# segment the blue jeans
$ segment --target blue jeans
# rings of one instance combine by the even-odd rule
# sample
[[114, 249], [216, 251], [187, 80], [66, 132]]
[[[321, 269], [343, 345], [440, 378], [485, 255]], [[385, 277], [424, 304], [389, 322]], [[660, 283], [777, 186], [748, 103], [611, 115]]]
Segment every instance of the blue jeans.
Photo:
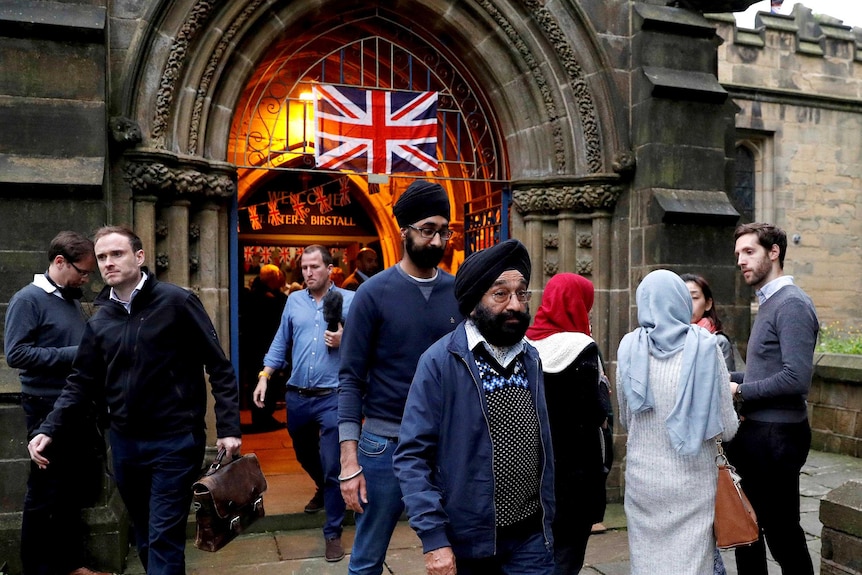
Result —
[[355, 516], [356, 530], [348, 571], [349, 575], [381, 575], [387, 548], [396, 525], [404, 509], [400, 487], [392, 466], [392, 456], [398, 440], [372, 434], [363, 430], [358, 443], [358, 462], [363, 469], [363, 473], [366, 483], [368, 503], [364, 505], [364, 512]]
[[462, 559], [456, 558], [457, 575], [552, 575], [554, 571], [554, 553], [550, 546], [546, 544], [544, 534], [539, 530], [528, 534], [508, 536], [501, 535], [498, 530], [497, 541], [497, 553], [494, 557], [474, 559]]
[[141, 561], [148, 575], [185, 575], [185, 561], [186, 526], [192, 499], [192, 485], [200, 475], [205, 447], [205, 434], [188, 433], [152, 440], [133, 439], [112, 431], [110, 436], [116, 484], [134, 525], [136, 544]]
[[[292, 438], [307, 437], [309, 430], [319, 434], [319, 448], [316, 453], [303, 454], [303, 459], [317, 457], [322, 468], [324, 481], [324, 503], [326, 518], [323, 532], [326, 539], [340, 537], [342, 533], [342, 525], [345, 513], [345, 504], [340, 491], [340, 483], [338, 478], [340, 471], [340, 448], [337, 423], [338, 400], [336, 392], [320, 397], [305, 397], [289, 390], [286, 394], [287, 428]], [[300, 459], [300, 450], [297, 450], [297, 458]], [[305, 467], [306, 463], [300, 462]]]

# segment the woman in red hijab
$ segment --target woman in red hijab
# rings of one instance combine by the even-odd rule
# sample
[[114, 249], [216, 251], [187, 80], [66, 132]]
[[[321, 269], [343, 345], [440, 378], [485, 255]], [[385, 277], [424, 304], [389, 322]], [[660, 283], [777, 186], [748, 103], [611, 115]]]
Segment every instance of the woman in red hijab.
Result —
[[594, 301], [593, 283], [581, 276], [571, 273], [561, 273], [552, 277], [545, 288], [535, 321], [525, 334], [528, 340], [539, 352], [543, 365], [545, 389], [555, 460], [555, 484], [556, 512], [553, 525], [555, 544], [555, 575], [578, 574], [583, 564], [587, 542], [593, 524], [602, 521], [606, 505], [605, 484], [607, 473], [602, 426], [607, 417], [608, 405], [602, 402], [600, 392], [600, 362], [598, 348], [591, 336], [589, 313]]

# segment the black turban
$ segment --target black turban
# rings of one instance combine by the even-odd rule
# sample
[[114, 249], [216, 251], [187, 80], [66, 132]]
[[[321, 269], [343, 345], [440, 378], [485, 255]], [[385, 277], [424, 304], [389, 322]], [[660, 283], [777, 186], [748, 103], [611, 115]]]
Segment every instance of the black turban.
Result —
[[527, 249], [521, 242], [515, 239], [509, 239], [499, 244], [469, 255], [460, 266], [456, 275], [454, 289], [460, 312], [467, 317], [473, 310], [500, 275], [507, 270], [515, 270], [520, 272], [529, 283], [531, 271], [531, 263]]
[[442, 216], [448, 221], [450, 217], [450, 206], [448, 196], [445, 190], [438, 184], [422, 180], [415, 180], [398, 199], [393, 208], [393, 212], [400, 228], [405, 228], [414, 223], [432, 216]]

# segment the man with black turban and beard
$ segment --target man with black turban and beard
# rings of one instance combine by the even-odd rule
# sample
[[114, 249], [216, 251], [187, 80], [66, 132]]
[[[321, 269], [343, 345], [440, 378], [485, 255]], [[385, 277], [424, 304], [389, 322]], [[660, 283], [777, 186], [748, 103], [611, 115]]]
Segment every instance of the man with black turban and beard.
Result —
[[341, 492], [347, 507], [355, 512], [356, 529], [348, 571], [349, 575], [380, 575], [391, 536], [403, 510], [400, 488], [392, 468], [392, 460], [408, 390], [420, 355], [435, 341], [456, 327], [462, 318], [454, 293], [454, 277], [437, 268], [451, 233], [449, 229], [450, 206], [447, 192], [438, 184], [419, 180], [412, 183], [392, 207], [403, 240], [403, 256], [399, 263], [373, 276], [359, 286], [350, 308], [341, 344], [341, 363], [339, 372], [338, 415], [341, 452]]
[[541, 367], [537, 351], [523, 339], [531, 318], [528, 310], [530, 262], [526, 248], [518, 240], [510, 240], [468, 256], [459, 269], [454, 283], [460, 311], [468, 318], [427, 350], [420, 358], [404, 410], [394, 464], [410, 523], [422, 542], [428, 575], [488, 575], [508, 573], [552, 575], [554, 567], [551, 528], [554, 505], [553, 458]]

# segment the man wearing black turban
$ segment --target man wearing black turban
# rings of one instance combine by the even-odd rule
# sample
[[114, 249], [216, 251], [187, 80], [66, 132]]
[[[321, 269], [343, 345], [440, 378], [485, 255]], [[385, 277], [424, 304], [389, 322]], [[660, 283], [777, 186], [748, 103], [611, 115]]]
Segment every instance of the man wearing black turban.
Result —
[[458, 575], [513, 573], [552, 575], [554, 567], [551, 528], [554, 505], [552, 448], [538, 352], [523, 340], [530, 318], [528, 310], [530, 261], [526, 248], [518, 240], [510, 240], [471, 255], [460, 266], [454, 283], [460, 311], [469, 317], [452, 332], [439, 340], [421, 356], [408, 396], [393, 462], [410, 523], [422, 541], [427, 572], [442, 573], [457, 570]]
[[448, 194], [438, 183], [414, 181], [398, 199], [393, 208], [403, 242], [403, 257], [399, 263], [371, 277], [360, 286], [351, 305], [342, 340], [339, 376], [339, 433], [341, 445], [341, 491], [347, 507], [356, 513], [356, 529], [348, 573], [380, 574], [391, 535], [403, 510], [400, 488], [392, 470], [392, 457], [409, 388], [420, 356], [433, 342], [456, 327], [462, 318], [454, 294], [454, 277], [437, 268], [451, 233], [449, 229], [450, 208]]

